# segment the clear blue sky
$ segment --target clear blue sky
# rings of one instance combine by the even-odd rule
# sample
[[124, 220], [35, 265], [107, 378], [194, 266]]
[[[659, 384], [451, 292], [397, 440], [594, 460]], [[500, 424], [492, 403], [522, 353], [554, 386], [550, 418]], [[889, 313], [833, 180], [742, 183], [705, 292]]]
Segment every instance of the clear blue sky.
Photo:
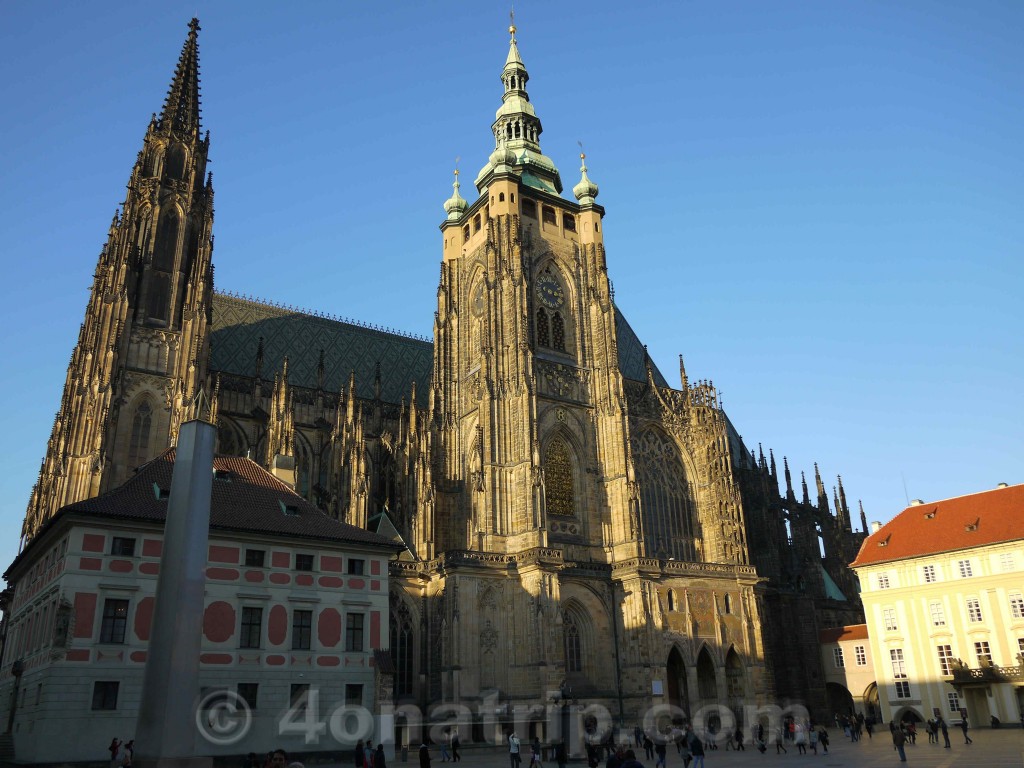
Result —
[[[577, 140], [583, 140], [606, 213], [608, 263], [618, 303], [672, 383], [683, 352], [690, 378], [712, 378], [745, 441], [788, 456], [796, 478], [818, 460], [829, 489], [841, 473], [852, 504], [861, 498], [870, 519], [889, 519], [910, 498], [938, 499], [1024, 481], [1022, 311], [1024, 2], [557, 3], [517, 1], [520, 49], [531, 75], [529, 92], [543, 123], [542, 149], [558, 163], [568, 189], [578, 180]], [[0, 288], [4, 458], [0, 487], [0, 562], [9, 563], [60, 394], [98, 253], [152, 112], [159, 110], [192, 15], [199, 12], [204, 125], [212, 131], [217, 286], [422, 334], [430, 334], [441, 248], [439, 225], [456, 155], [472, 179], [492, 148], [490, 125], [500, 101], [499, 74], [507, 52], [506, 3], [181, 3], [13, 3], [5, 7], [0, 66], [0, 195], [5, 277]]]

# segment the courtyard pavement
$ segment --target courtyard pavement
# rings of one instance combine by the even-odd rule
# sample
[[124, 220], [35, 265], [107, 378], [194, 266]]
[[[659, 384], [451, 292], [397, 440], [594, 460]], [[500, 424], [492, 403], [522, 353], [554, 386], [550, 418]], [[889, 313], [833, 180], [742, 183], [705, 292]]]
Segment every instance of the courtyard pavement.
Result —
[[[887, 728], [870, 739], [852, 743], [833, 728], [829, 753], [799, 755], [795, 746], [787, 745], [788, 753], [777, 755], [773, 744], [763, 755], [748, 745], [745, 751], [726, 751], [722, 748], [707, 753], [704, 768], [800, 768], [931, 768], [1024, 768], [1024, 731], [1019, 727], [1005, 727], [998, 729], [971, 730], [973, 744], [965, 745], [959, 728], [950, 730], [951, 750], [927, 742], [927, 736], [922, 734], [915, 745], [906, 747], [907, 763], [901, 765]], [[457, 768], [509, 768], [507, 749], [470, 747], [462, 750], [463, 758]], [[417, 753], [413, 750], [405, 764], [397, 755], [388, 768], [401, 768], [406, 765], [419, 768]], [[456, 768], [448, 763], [442, 763], [439, 749], [431, 748], [432, 768]], [[674, 750], [669, 750], [666, 768], [683, 768], [683, 763]], [[654, 768], [654, 761], [645, 759], [641, 748], [637, 755], [645, 768]], [[586, 764], [581, 761], [571, 761], [568, 768], [583, 768]], [[553, 761], [544, 763], [544, 768], [558, 768]], [[347, 761], [338, 768], [351, 768]], [[521, 768], [529, 768], [527, 758]]]

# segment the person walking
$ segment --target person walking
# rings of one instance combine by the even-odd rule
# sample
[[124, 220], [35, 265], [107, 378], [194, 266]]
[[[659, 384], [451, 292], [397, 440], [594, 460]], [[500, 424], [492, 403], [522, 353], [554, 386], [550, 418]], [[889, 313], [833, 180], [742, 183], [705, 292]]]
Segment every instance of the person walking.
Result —
[[776, 750], [777, 754], [782, 753], [788, 753], [788, 751], [784, 745], [784, 730], [781, 726], [776, 729]]
[[543, 768], [541, 746], [539, 736], [535, 736], [531, 744], [531, 761], [530, 768]]
[[829, 736], [826, 729], [823, 725], [819, 730], [818, 735], [819, 742], [823, 749], [823, 753], [827, 755], [828, 754]]
[[644, 735], [643, 745], [645, 752], [645, 757], [649, 760], [654, 759], [655, 746], [653, 741], [646, 732]]
[[804, 755], [807, 753], [806, 746], [806, 732], [803, 724], [799, 722], [794, 722], [794, 742], [798, 750], [798, 754]]
[[735, 748], [740, 751], [745, 751], [743, 731], [740, 725], [736, 726], [734, 738], [735, 742]]
[[419, 758], [420, 768], [431, 768], [431, 758], [428, 745], [424, 739], [419, 749]]
[[442, 761], [443, 763], [451, 761], [451, 757], [448, 749], [448, 745], [451, 737], [450, 728], [446, 728], [441, 741], [440, 748]]
[[960, 726], [964, 736], [965, 741], [965, 745], [973, 744], [973, 741], [968, 734], [969, 728], [968, 718], [967, 718], [966, 714], [962, 717]]
[[663, 738], [659, 738], [658, 742], [654, 747], [654, 751], [657, 758], [655, 766], [658, 768], [666, 768], [666, 755], [667, 751], [666, 744]]
[[937, 722], [938, 727], [944, 739], [944, 748], [951, 748], [948, 729], [948, 726], [944, 719], [940, 716]]
[[373, 763], [373, 768], [387, 768], [383, 744], [379, 743], [374, 754]]
[[892, 737], [895, 749], [899, 755], [901, 762], [906, 762], [905, 746], [906, 740], [906, 736], [901, 728], [893, 730]]
[[461, 760], [461, 756], [459, 750], [461, 745], [458, 728], [457, 727], [452, 730], [451, 739], [451, 754], [453, 762], [457, 762]]
[[812, 727], [808, 727], [808, 742], [811, 749], [816, 756], [818, 753], [818, 733], [816, 729]]
[[700, 738], [690, 730], [690, 752], [693, 758], [693, 768], [704, 768], [704, 763], [705, 751]]

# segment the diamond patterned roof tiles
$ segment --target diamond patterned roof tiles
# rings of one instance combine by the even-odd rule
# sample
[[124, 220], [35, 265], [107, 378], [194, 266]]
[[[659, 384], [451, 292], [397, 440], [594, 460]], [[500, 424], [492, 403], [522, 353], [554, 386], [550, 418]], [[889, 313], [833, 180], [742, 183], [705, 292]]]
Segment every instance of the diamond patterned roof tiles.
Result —
[[[433, 346], [429, 341], [219, 293], [213, 299], [212, 355], [211, 368], [215, 371], [253, 377], [260, 337], [264, 340], [263, 378], [268, 380], [281, 370], [285, 356], [289, 357], [289, 384], [315, 389], [320, 351], [325, 351], [325, 390], [338, 391], [354, 370], [357, 396], [372, 397], [376, 366], [380, 362], [382, 399], [394, 403], [409, 397], [413, 381], [422, 396], [431, 382]], [[619, 368], [625, 378], [646, 381], [645, 348], [621, 312], [616, 306]], [[651, 361], [655, 383], [668, 388], [667, 380]]]
[[324, 350], [325, 376], [324, 388], [329, 391], [337, 391], [348, 382], [350, 372], [354, 371], [357, 396], [372, 397], [376, 367], [380, 363], [382, 400], [395, 403], [409, 397], [413, 381], [422, 395], [430, 382], [432, 367], [432, 342], [221, 294], [215, 294], [213, 302], [212, 355], [211, 364], [212, 370], [253, 377], [260, 336], [264, 341], [263, 378], [270, 379], [281, 370], [285, 356], [289, 357], [289, 384], [315, 389], [320, 351]]

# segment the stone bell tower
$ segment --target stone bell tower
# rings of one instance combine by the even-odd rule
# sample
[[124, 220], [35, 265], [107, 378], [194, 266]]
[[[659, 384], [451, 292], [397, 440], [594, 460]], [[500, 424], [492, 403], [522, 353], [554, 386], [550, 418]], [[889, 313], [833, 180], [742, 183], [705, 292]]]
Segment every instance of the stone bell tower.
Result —
[[27, 541], [61, 506], [96, 495], [123, 482], [139, 466], [175, 442], [185, 408], [205, 378], [213, 280], [212, 258], [213, 180], [206, 172], [210, 135], [201, 136], [197, 19], [192, 20], [161, 114], [152, 118], [129, 179], [127, 197], [114, 217], [96, 267], [88, 304], [68, 369], [63, 395], [23, 526], [22, 539]]
[[627, 556], [636, 554], [640, 534], [630, 493], [631, 471], [625, 445], [628, 426], [623, 411], [622, 379], [617, 366], [615, 319], [601, 233], [603, 210], [595, 201], [598, 190], [582, 170], [582, 181], [574, 190], [578, 204], [562, 199], [560, 172], [540, 148], [541, 123], [525, 89], [529, 76], [520, 56], [514, 29], [502, 75], [503, 99], [492, 127], [496, 147], [474, 182], [480, 195], [472, 205], [460, 196], [458, 177], [442, 228], [444, 246], [435, 330], [435, 395], [442, 434], [442, 482], [449, 483], [449, 492], [441, 494], [436, 549], [515, 551], [558, 544]]

